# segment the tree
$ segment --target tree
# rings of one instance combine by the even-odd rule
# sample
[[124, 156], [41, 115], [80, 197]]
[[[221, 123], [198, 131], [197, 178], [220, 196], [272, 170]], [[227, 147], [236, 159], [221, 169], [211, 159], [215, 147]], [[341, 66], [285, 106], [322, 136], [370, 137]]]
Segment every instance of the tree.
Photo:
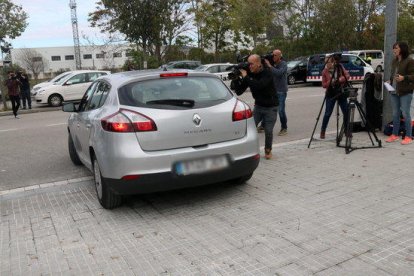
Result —
[[228, 19], [230, 6], [228, 1], [224, 0], [212, 0], [208, 1], [202, 2], [198, 9], [194, 10], [195, 16], [195, 21], [197, 26], [199, 26], [199, 31], [203, 40], [203, 47], [213, 46], [216, 61], [217, 61], [219, 52], [222, 51], [227, 44], [226, 39], [229, 33], [231, 27], [231, 23]]
[[16, 37], [20, 36], [27, 26], [27, 21], [26, 21], [28, 17], [26, 12], [24, 12], [21, 6], [13, 4], [10, 0], [0, 0], [0, 39], [3, 40], [7, 38], [12, 39], [16, 38]]
[[[21, 35], [27, 26], [27, 21], [28, 16], [23, 10], [21, 6], [13, 4], [10, 0], [0, 0], [0, 44], [6, 40], [4, 39], [13, 39]], [[7, 89], [3, 86], [1, 90], [2, 92], [2, 98], [6, 99]], [[5, 72], [2, 73], [4, 74], [0, 74], [0, 85], [3, 85], [3, 81], [5, 77]], [[8, 108], [5, 99], [4, 101], [3, 109], [7, 110]], [[9, 49], [3, 48], [1, 50], [7, 50]]]
[[45, 63], [47, 62], [41, 54], [34, 50], [29, 48], [25, 48], [23, 49], [19, 49], [18, 57], [19, 65], [23, 68], [32, 73], [35, 80], [37, 80], [40, 73], [45, 71], [44, 70], [46, 65]]
[[242, 1], [236, 0], [228, 0], [230, 4], [229, 14], [232, 21], [232, 28], [235, 32], [235, 42], [242, 42], [246, 45], [252, 42], [253, 49], [255, 48], [261, 36], [265, 34], [266, 29], [273, 20], [275, 16], [272, 6], [272, 0], [246, 0]]
[[97, 10], [89, 15], [89, 20], [94, 27], [100, 27], [103, 32], [114, 32], [118, 31], [124, 35], [127, 40], [137, 45], [137, 50], [142, 50], [144, 59], [146, 55], [155, 55], [160, 62], [162, 53], [161, 47], [171, 45], [176, 37], [189, 28], [188, 26], [189, 22], [185, 20], [185, 6], [186, 0], [142, 0], [122, 1], [102, 0], [97, 3]]

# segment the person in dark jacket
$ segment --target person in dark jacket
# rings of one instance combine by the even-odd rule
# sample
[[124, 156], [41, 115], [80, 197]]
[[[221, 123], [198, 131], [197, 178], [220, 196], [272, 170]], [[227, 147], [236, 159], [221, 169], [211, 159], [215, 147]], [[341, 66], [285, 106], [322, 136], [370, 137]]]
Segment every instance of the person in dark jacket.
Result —
[[10, 71], [8, 73], [8, 78], [5, 82], [5, 86], [7, 87], [8, 91], [8, 95], [10, 100], [12, 104], [12, 108], [14, 116], [18, 119], [17, 112], [20, 106], [19, 87], [20, 83], [17, 77], [14, 72]]
[[277, 93], [279, 104], [278, 111], [281, 124], [281, 129], [278, 135], [283, 136], [287, 134], [287, 118], [285, 108], [285, 104], [287, 96], [288, 87], [287, 76], [287, 63], [282, 57], [282, 53], [280, 49], [275, 49], [272, 54], [273, 54], [273, 60], [274, 64], [273, 67], [267, 59], [265, 61], [267, 65], [271, 70], [273, 74], [275, 88]]
[[409, 57], [409, 45], [405, 42], [396, 42], [393, 47], [393, 53], [395, 57], [392, 63], [391, 73], [391, 77], [388, 82], [393, 86], [395, 91], [391, 92], [390, 94], [393, 116], [393, 131], [391, 136], [385, 141], [389, 143], [394, 142], [399, 140], [400, 117], [401, 111], [405, 122], [406, 136], [400, 143], [404, 145], [412, 143], [412, 130], [410, 108], [413, 95], [414, 83], [414, 60]]
[[259, 122], [263, 122], [265, 134], [265, 159], [272, 159], [273, 129], [277, 120], [278, 108], [278, 100], [273, 80], [273, 75], [270, 69], [266, 67], [262, 64], [260, 56], [255, 54], [249, 56], [248, 60], [249, 66], [249, 72], [240, 68], [241, 78], [232, 81], [231, 87], [233, 87], [237, 95], [243, 94], [249, 86], [255, 102], [253, 113], [254, 120], [257, 127]]
[[21, 70], [19, 72], [18, 70], [17, 76], [20, 82], [20, 94], [23, 108], [21, 109], [26, 109], [26, 105], [30, 110], [31, 108], [31, 103], [30, 86], [29, 79], [28, 75]]

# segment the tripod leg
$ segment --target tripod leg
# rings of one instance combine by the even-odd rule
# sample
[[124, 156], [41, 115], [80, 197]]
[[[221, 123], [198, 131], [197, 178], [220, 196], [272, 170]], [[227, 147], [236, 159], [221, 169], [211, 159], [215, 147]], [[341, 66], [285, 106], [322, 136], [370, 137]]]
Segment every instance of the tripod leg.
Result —
[[309, 148], [313, 139], [314, 134], [320, 118], [321, 113], [323, 109], [323, 107], [326, 101], [326, 94], [325, 96], [321, 106], [320, 110], [317, 117], [315, 125], [313, 129], [313, 131], [311, 135], [310, 142], [309, 140], [308, 148]]
[[348, 103], [348, 119], [346, 125], [345, 136], [346, 134], [345, 150], [346, 154], [350, 153], [352, 149], [352, 136], [354, 120], [355, 106], [353, 103]]

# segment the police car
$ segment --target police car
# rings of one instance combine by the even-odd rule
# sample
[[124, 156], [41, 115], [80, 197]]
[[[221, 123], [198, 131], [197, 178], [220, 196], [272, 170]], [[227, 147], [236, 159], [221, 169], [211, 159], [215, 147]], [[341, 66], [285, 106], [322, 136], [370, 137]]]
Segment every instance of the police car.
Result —
[[[358, 56], [351, 54], [341, 54], [341, 58], [340, 62], [349, 73], [350, 75], [349, 82], [363, 81], [365, 77], [368, 73], [375, 73], [372, 67]], [[328, 54], [319, 54], [310, 56], [309, 58], [307, 74], [307, 82], [311, 82], [318, 83], [322, 82], [322, 72], [325, 66], [325, 58], [330, 55], [332, 55], [332, 53]]]

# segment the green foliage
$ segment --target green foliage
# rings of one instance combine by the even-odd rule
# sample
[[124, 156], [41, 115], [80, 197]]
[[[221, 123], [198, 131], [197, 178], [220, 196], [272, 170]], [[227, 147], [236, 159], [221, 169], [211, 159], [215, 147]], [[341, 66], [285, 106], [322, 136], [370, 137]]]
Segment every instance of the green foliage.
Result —
[[[104, 31], [121, 32], [140, 49], [131, 61], [140, 70], [144, 61], [148, 61], [148, 68], [154, 68], [168, 61], [188, 59], [199, 60], [203, 63], [222, 62], [236, 62], [236, 53], [240, 52], [241, 56], [251, 53], [265, 54], [276, 48], [281, 49], [286, 60], [317, 53], [353, 49], [382, 49], [384, 42], [384, 18], [385, 0], [243, 0], [134, 0], [130, 1], [112, 0], [101, 0], [96, 11], [89, 16], [92, 25], [100, 27]], [[399, 0], [398, 39], [414, 44], [414, 0]], [[192, 22], [197, 36], [193, 37], [183, 27], [187, 22]], [[272, 39], [266, 39], [264, 34], [269, 34]]]
[[0, 0], [0, 39], [7, 39], [5, 38], [13, 39], [21, 35], [27, 26], [27, 17], [28, 19], [27, 13], [23, 11], [22, 7], [20, 5], [16, 5], [12, 2], [8, 0]]
[[161, 49], [163, 45], [171, 45], [174, 39], [185, 30], [186, 24], [183, 11], [182, 10], [186, 0], [136, 0], [124, 1], [102, 0], [97, 3], [97, 10], [89, 15], [89, 20], [92, 26], [101, 28], [102, 32], [119, 32], [125, 35], [126, 39], [139, 46], [145, 54], [155, 55], [159, 62], [161, 61]]

